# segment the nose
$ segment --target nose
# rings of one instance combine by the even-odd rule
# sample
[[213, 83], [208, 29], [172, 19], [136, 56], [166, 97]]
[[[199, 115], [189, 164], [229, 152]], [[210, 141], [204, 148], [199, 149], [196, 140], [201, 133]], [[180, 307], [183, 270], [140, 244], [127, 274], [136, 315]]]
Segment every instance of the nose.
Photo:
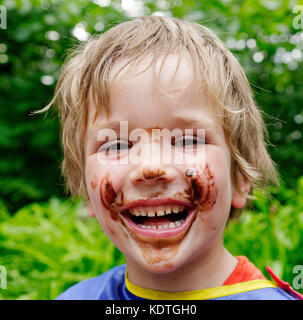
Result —
[[173, 181], [176, 177], [173, 168], [165, 168], [161, 166], [143, 166], [143, 165], [138, 167], [130, 173], [130, 181], [134, 184], [142, 183], [146, 184], [151, 185], [161, 182], [169, 182]]
[[159, 133], [154, 134], [156, 135], [149, 136], [144, 139], [140, 146], [140, 160], [138, 165], [131, 171], [130, 176], [130, 181], [134, 184], [138, 184], [142, 183], [151, 186], [160, 182], [161, 183], [170, 182], [176, 179], [177, 172], [173, 167], [164, 165], [161, 160], [161, 156], [163, 148], [162, 141], [158, 135]]

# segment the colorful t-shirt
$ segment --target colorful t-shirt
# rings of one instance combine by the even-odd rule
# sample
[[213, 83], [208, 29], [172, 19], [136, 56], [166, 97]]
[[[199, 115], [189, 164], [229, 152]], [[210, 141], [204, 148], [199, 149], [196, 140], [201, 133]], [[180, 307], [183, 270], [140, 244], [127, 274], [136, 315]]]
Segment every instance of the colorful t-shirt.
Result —
[[127, 274], [126, 265], [121, 265], [116, 267], [97, 277], [83, 281], [73, 286], [56, 298], [59, 300], [142, 300], [146, 299], [157, 300], [302, 300], [303, 297], [292, 289], [289, 284], [277, 278], [270, 268], [266, 268], [276, 282], [275, 283], [266, 279], [261, 272], [244, 256], [237, 257], [238, 263], [234, 270], [227, 279], [222, 286], [198, 290], [178, 292], [168, 292], [152, 290], [135, 285], [128, 280]]
[[237, 256], [239, 257], [235, 257], [238, 261], [237, 265], [233, 271], [226, 280], [223, 285], [230, 285], [242, 282], [250, 281], [255, 280], [267, 280], [259, 269], [254, 266], [254, 264], [249, 261], [247, 257], [243, 256]]

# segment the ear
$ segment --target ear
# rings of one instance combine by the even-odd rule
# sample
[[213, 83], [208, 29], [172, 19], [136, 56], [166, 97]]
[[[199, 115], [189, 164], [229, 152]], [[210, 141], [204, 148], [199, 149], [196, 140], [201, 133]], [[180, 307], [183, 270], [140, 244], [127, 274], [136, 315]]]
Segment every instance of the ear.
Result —
[[240, 187], [240, 192], [238, 191], [234, 188], [233, 193], [232, 202], [232, 206], [236, 208], [242, 208], [245, 206], [246, 202], [247, 196], [249, 193], [251, 188], [251, 184], [247, 181], [243, 181], [242, 179]]
[[87, 207], [87, 212], [88, 216], [93, 218], [94, 217], [95, 217], [94, 209], [93, 208], [90, 200], [88, 200]]

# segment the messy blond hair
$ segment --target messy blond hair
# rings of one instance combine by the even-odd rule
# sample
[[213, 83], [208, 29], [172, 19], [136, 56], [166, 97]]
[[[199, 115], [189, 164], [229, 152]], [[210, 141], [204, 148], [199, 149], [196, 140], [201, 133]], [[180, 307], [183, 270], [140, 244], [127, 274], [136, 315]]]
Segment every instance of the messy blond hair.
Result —
[[[230, 149], [232, 158], [231, 169], [231, 176], [234, 186], [239, 190], [240, 181], [244, 179], [250, 183], [252, 187], [268, 186], [270, 182], [278, 183], [275, 167], [266, 149], [265, 139], [267, 132], [260, 112], [255, 102], [251, 88], [243, 70], [237, 60], [212, 31], [202, 25], [174, 18], [155, 16], [137, 18], [117, 25], [100, 36], [93, 37], [86, 43], [73, 52], [67, 62], [63, 65], [60, 77], [56, 87], [54, 98], [42, 111], [48, 110], [52, 104], [56, 104], [58, 108], [62, 125], [62, 141], [64, 156], [62, 171], [66, 181], [67, 190], [73, 195], [80, 195], [88, 198], [85, 181], [85, 165], [84, 138], [86, 134], [88, 114], [88, 104], [91, 99], [96, 109], [94, 120], [101, 112], [107, 116], [110, 114], [109, 92], [110, 84], [110, 72], [115, 62], [120, 58], [127, 58], [127, 62], [122, 69], [139, 61], [142, 57], [151, 54], [153, 58], [149, 66], [153, 67], [160, 56], [166, 57], [170, 54], [180, 54], [186, 51], [191, 58], [194, 68], [193, 92], [198, 98], [202, 85], [206, 86], [209, 93], [213, 96], [220, 111], [225, 136]], [[160, 93], [165, 94], [156, 79], [156, 85]]]

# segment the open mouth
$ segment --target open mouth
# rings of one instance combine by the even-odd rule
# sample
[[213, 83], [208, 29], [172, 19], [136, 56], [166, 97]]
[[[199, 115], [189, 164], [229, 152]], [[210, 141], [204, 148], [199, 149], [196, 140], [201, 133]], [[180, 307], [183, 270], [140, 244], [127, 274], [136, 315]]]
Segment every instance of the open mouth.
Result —
[[164, 238], [177, 236], [187, 231], [191, 224], [195, 215], [195, 212], [191, 205], [185, 205], [173, 203], [169, 204], [152, 206], [143, 206], [133, 207], [125, 210], [120, 213], [132, 231], [144, 237], [153, 238]]
[[158, 211], [152, 209], [148, 211], [145, 208], [133, 209], [128, 210], [126, 214], [128, 214], [130, 219], [137, 225], [145, 229], [157, 229], [161, 230], [162, 229], [175, 228], [181, 225], [185, 220], [188, 214], [188, 209], [184, 208], [181, 206], [175, 206], [172, 208], [168, 207], [168, 208], [159, 209]]

